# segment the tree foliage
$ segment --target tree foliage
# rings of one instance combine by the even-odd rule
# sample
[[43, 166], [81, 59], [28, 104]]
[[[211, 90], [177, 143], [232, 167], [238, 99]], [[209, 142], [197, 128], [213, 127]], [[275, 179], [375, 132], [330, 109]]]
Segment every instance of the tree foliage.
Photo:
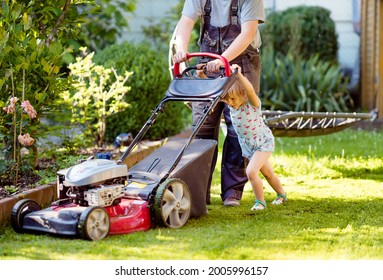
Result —
[[95, 0], [91, 1], [83, 1], [75, 6], [80, 15], [81, 21], [80, 32], [79, 36], [68, 38], [66, 43], [74, 49], [74, 54], [69, 54], [64, 58], [68, 64], [73, 61], [75, 57], [79, 56], [81, 52], [78, 50], [85, 45], [89, 51], [99, 51], [116, 42], [116, 38], [121, 36], [124, 29], [129, 27], [128, 19], [127, 15], [134, 12], [137, 0]]

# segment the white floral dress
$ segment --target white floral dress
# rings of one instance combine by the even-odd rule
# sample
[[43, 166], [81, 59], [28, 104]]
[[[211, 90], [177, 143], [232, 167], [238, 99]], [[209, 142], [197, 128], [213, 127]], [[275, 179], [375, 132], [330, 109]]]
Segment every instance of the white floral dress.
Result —
[[251, 158], [255, 151], [272, 152], [274, 151], [275, 144], [274, 141], [274, 137], [270, 129], [266, 124], [262, 116], [261, 104], [257, 109], [248, 102], [236, 110], [230, 106], [230, 113], [234, 129], [238, 136], [239, 143], [241, 147], [243, 156], [249, 159]]

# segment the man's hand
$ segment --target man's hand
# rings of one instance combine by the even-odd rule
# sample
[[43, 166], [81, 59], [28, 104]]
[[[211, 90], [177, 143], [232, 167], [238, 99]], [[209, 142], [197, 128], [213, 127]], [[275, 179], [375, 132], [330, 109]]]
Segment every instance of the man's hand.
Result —
[[174, 63], [178, 63], [185, 62], [187, 59], [188, 52], [184, 50], [180, 50], [182, 51], [177, 51], [174, 55], [173, 57]]
[[209, 61], [206, 66], [206, 69], [208, 73], [212, 73], [221, 71], [220, 70], [220, 67], [224, 65], [224, 63], [219, 59], [214, 59], [216, 60]]

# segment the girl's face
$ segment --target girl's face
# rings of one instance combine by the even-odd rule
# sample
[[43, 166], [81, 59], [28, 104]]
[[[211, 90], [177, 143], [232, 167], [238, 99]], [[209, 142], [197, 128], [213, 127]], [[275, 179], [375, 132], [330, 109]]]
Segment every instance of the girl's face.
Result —
[[234, 94], [230, 95], [229, 97], [229, 95], [225, 98], [224, 102], [231, 107], [237, 110], [242, 106], [245, 102], [244, 98], [241, 95], [237, 94]]
[[237, 110], [243, 105], [244, 105], [247, 100], [247, 94], [242, 84], [239, 80], [236, 80], [233, 85], [229, 88], [228, 92], [224, 99], [224, 102], [231, 107]]

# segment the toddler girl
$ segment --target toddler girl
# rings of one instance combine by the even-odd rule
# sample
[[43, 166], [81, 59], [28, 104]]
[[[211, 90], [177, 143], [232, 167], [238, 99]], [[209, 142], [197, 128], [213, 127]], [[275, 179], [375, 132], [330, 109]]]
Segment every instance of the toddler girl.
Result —
[[262, 210], [266, 208], [266, 203], [263, 190], [263, 184], [258, 172], [261, 172], [264, 176], [270, 185], [277, 193], [277, 198], [271, 203], [278, 205], [287, 201], [286, 194], [282, 186], [278, 177], [274, 172], [269, 160], [269, 158], [274, 150], [274, 137], [271, 131], [264, 121], [261, 109], [261, 102], [249, 80], [241, 73], [241, 68], [237, 65], [232, 65], [232, 71], [238, 71], [238, 79], [228, 91], [223, 101], [230, 106], [230, 113], [234, 129], [237, 133], [243, 156], [249, 160], [246, 170], [246, 174], [252, 186], [256, 198], [255, 203], [251, 210]]

